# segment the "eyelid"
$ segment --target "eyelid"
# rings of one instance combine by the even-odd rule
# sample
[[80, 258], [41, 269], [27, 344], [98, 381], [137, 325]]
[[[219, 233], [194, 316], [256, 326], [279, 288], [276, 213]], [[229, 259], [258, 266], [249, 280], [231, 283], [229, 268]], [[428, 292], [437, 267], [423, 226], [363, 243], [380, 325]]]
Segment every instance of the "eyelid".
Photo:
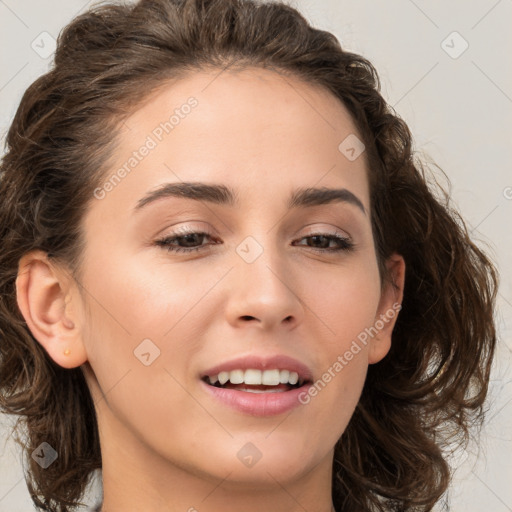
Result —
[[[155, 240], [154, 245], [165, 249], [170, 253], [177, 253], [192, 254], [201, 252], [205, 253], [211, 249], [212, 245], [222, 244], [217, 238], [205, 230], [198, 230], [188, 227], [178, 228], [172, 233]], [[337, 255], [347, 254], [352, 252], [357, 248], [357, 244], [353, 242], [350, 236], [346, 236], [337, 230], [334, 234], [328, 230], [323, 230], [319, 229], [307, 234], [307, 233], [293, 239], [292, 243], [301, 241], [309, 238], [322, 237], [337, 241], [339, 247], [318, 248], [307, 246], [297, 245], [297, 247], [306, 247], [311, 251], [324, 254]], [[182, 247], [173, 245], [169, 242], [188, 236], [189, 235], [198, 235], [205, 236], [213, 242], [208, 244], [201, 244], [197, 246], [189, 247]]]
[[[187, 224], [175, 228], [170, 232], [163, 233], [158, 237], [163, 238], [177, 236], [200, 232], [204, 233], [210, 236], [214, 236], [213, 230], [210, 229], [206, 223], [203, 223], [203, 227]], [[294, 235], [294, 239], [317, 235], [317, 234], [328, 235], [336, 235], [352, 240], [352, 237], [349, 233], [334, 226], [330, 225], [328, 228], [316, 227], [310, 227], [305, 233], [301, 234], [298, 232]], [[311, 224], [305, 227], [314, 226]]]
[[198, 221], [200, 225], [194, 224], [190, 224], [190, 222], [195, 222], [197, 221], [191, 221], [183, 225], [178, 225], [178, 227], [169, 226], [164, 230], [156, 236], [161, 238], [175, 236], [179, 236], [183, 234], [202, 232], [213, 236], [213, 232], [207, 224], [203, 222]]
[[313, 227], [306, 231], [306, 234], [300, 235], [303, 236], [308, 236], [311, 234], [320, 233], [341, 235], [347, 237], [347, 238], [351, 238], [351, 237], [348, 232], [345, 231], [335, 226], [330, 225], [329, 227]]
[[200, 227], [193, 225], [192, 226], [187, 224], [187, 225], [178, 227], [173, 230], [172, 234], [176, 234], [193, 232], [202, 231], [210, 233], [212, 231], [209, 229], [204, 227]]

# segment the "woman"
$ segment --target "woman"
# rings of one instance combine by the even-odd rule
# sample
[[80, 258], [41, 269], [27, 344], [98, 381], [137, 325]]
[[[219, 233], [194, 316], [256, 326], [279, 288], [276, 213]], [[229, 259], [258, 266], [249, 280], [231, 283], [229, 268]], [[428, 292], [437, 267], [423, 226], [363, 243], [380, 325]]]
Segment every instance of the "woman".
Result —
[[298, 12], [284, 4], [229, 0], [144, 0], [133, 6], [101, 6], [73, 20], [60, 37], [53, 68], [26, 91], [9, 132], [1, 172], [1, 396], [3, 410], [26, 420], [28, 437], [21, 443], [30, 457], [29, 491], [40, 510], [65, 511], [79, 503], [94, 470], [102, 468], [103, 510], [309, 511], [431, 510], [447, 489], [450, 475], [445, 445], [467, 440], [471, 423], [482, 419], [496, 337], [493, 316], [498, 274], [488, 257], [471, 241], [463, 222], [426, 182], [422, 168], [413, 158], [410, 131], [382, 99], [376, 72], [368, 60], [343, 50], [332, 34], [312, 28]]

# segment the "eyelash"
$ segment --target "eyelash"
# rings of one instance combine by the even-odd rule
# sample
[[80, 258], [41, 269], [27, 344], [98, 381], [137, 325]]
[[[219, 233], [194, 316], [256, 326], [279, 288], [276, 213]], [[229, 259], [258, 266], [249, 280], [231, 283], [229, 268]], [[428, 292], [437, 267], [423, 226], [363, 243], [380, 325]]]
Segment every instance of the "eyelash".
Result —
[[[173, 245], [171, 243], [187, 236], [193, 235], [206, 236], [212, 240], [211, 234], [201, 231], [185, 231], [178, 233], [180, 234], [175, 233], [171, 235], [155, 241], [155, 245], [163, 248], [169, 252], [175, 252], [190, 253], [201, 250], [205, 247], [209, 246], [208, 244], [195, 247], [185, 248]], [[316, 237], [324, 237], [332, 240], [336, 240], [339, 245], [337, 248], [321, 248], [307, 247], [311, 250], [322, 253], [331, 253], [350, 252], [354, 250], [355, 244], [347, 238], [337, 235], [325, 233], [314, 233], [299, 239], [300, 240]]]

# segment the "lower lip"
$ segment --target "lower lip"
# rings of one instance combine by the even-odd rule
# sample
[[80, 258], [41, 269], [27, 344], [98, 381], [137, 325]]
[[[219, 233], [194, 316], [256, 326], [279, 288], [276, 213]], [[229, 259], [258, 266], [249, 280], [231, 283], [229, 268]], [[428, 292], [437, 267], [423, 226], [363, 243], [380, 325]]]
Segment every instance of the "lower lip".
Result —
[[305, 384], [299, 388], [295, 388], [288, 391], [261, 393], [254, 393], [212, 386], [201, 380], [201, 385], [206, 388], [206, 391], [223, 403], [243, 413], [255, 416], [273, 416], [287, 412], [302, 404], [299, 400], [299, 395], [306, 393], [311, 384]]

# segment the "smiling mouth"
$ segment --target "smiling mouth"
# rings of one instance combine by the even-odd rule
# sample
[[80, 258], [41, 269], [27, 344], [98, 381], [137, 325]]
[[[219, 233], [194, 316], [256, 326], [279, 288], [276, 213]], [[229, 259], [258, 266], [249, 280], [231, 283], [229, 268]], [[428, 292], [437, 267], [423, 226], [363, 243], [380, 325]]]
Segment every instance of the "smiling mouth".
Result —
[[226, 372], [211, 376], [205, 375], [201, 380], [210, 386], [222, 389], [229, 389], [251, 393], [281, 393], [295, 389], [298, 389], [305, 385], [310, 383], [310, 381], [301, 377], [295, 372], [272, 370], [265, 378], [261, 378], [262, 373], [257, 370], [249, 370], [248, 372], [236, 371], [232, 373]]
[[217, 400], [240, 413], [258, 417], [265, 417], [282, 414], [304, 404], [299, 398], [312, 384], [313, 378], [310, 372], [296, 364], [297, 370], [276, 368], [262, 370], [255, 368], [240, 368], [227, 371], [218, 367], [200, 376], [200, 380], [207, 388], [208, 393]]

